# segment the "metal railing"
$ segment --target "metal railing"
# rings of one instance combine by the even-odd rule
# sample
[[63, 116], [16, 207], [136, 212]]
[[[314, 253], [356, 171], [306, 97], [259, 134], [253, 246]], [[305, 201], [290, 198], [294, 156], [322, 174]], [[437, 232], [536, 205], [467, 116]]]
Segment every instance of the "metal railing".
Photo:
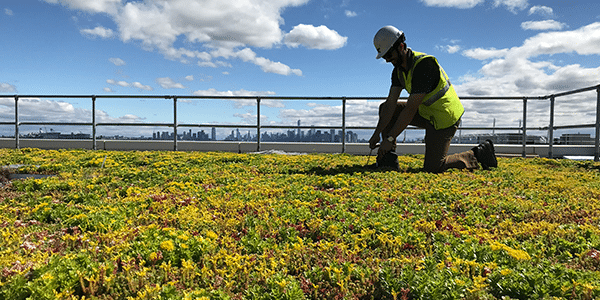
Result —
[[[20, 136], [19, 131], [20, 126], [33, 125], [78, 126], [92, 126], [92, 148], [96, 151], [96, 131], [98, 126], [142, 126], [153, 127], [160, 126], [173, 128], [173, 150], [177, 151], [178, 135], [178, 128], [183, 127], [245, 128], [255, 128], [257, 133], [257, 151], [261, 151], [261, 129], [310, 129], [314, 128], [327, 129], [341, 129], [341, 152], [344, 153], [346, 148], [346, 131], [350, 129], [357, 130], [372, 130], [376, 127], [346, 126], [346, 116], [347, 100], [384, 100], [386, 97], [291, 97], [269, 96], [178, 96], [136, 95], [26, 95], [0, 96], [0, 98], [14, 98], [14, 104], [15, 118], [14, 122], [0, 122], [0, 125], [15, 125], [15, 148], [19, 149]], [[595, 128], [595, 151], [594, 160], [599, 162], [600, 154], [600, 89], [600, 85], [550, 95], [533, 97], [522, 96], [512, 97], [478, 97], [468, 96], [460, 97], [461, 100], [515, 100], [522, 101], [523, 124], [519, 127], [460, 127], [459, 130], [518, 130], [522, 132], [523, 157], [526, 157], [527, 130], [548, 131], [548, 157], [553, 158], [554, 131], [562, 129]], [[275, 125], [262, 125], [260, 121], [261, 100], [299, 100], [342, 101], [341, 126], [297, 126]], [[186, 99], [205, 100], [209, 99], [228, 100], [252, 99], [256, 100], [257, 116], [256, 125], [191, 124], [179, 124], [177, 109], [179, 99]], [[113, 122], [97, 123], [96, 118], [96, 102], [100, 99], [158, 99], [173, 100], [173, 123], [129, 123]], [[20, 98], [87, 98], [92, 100], [92, 122], [20, 122], [19, 117], [19, 102]], [[580, 124], [561, 126], [554, 126], [556, 98], [567, 96], [595, 90], [597, 94], [596, 111], [596, 124]], [[527, 105], [529, 100], [550, 101], [549, 125], [545, 127], [532, 128], [527, 126]]]

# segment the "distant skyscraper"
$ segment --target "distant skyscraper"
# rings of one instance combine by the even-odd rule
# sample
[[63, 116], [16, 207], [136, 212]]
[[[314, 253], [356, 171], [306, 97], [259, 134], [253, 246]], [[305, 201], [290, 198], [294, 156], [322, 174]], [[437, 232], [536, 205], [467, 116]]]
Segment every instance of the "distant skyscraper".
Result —
[[215, 141], [216, 139], [216, 128], [214, 127], [212, 127], [211, 134], [211, 140]]

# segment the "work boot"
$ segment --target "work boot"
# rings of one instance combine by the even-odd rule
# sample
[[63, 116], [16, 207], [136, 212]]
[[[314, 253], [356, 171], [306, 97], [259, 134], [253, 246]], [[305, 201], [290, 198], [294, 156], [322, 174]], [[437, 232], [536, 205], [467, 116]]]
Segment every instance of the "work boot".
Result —
[[389, 169], [397, 171], [399, 170], [399, 166], [398, 157], [396, 153], [394, 152], [387, 152], [382, 158], [377, 160], [375, 163], [363, 166], [367, 169], [372, 170], [385, 169]]
[[376, 168], [387, 168], [398, 171], [399, 170], [399, 166], [398, 155], [394, 152], [390, 151], [390, 152], [385, 153], [381, 159], [376, 162]]
[[480, 144], [472, 149], [478, 162], [481, 164], [484, 170], [488, 170], [491, 168], [497, 168], [497, 160], [495, 154], [494, 146], [492, 141], [488, 139], [483, 143]]

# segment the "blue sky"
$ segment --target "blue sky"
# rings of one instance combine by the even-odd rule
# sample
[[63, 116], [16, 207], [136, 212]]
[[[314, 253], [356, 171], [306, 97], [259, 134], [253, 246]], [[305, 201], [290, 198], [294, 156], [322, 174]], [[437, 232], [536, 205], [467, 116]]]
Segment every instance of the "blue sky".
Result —
[[[0, 5], [0, 37], [4, 43], [0, 50], [0, 95], [240, 95], [385, 97], [389, 89], [392, 66], [376, 59], [372, 39], [378, 29], [386, 25], [394, 25], [405, 32], [409, 48], [436, 56], [450, 77], [459, 95], [483, 95], [538, 96], [600, 84], [600, 3], [593, 1], [473, 0], [407, 0], [403, 1], [313, 0], [139, 0], [4, 0]], [[271, 101], [261, 109], [261, 124], [295, 124], [299, 118], [304, 125], [340, 125], [340, 102], [296, 101]], [[181, 101], [178, 106], [179, 123], [253, 124], [257, 121], [254, 101]], [[98, 122], [172, 122], [172, 105], [169, 101], [147, 100], [100, 100], [97, 105]], [[20, 100], [21, 120], [90, 122], [91, 101], [84, 99], [32, 98]], [[520, 119], [520, 102], [462, 101], [467, 111], [464, 117], [465, 126], [489, 126], [495, 118], [498, 126], [517, 126]], [[594, 123], [590, 110], [595, 111], [595, 93], [587, 93], [570, 98], [557, 108], [557, 126], [575, 121]], [[351, 101], [348, 120], [350, 126], [375, 126], [378, 101]], [[531, 104], [530, 126], [547, 126], [547, 103]], [[15, 115], [11, 98], [0, 98], [0, 121], [11, 121]], [[134, 134], [147, 131], [151, 128], [136, 128]]]

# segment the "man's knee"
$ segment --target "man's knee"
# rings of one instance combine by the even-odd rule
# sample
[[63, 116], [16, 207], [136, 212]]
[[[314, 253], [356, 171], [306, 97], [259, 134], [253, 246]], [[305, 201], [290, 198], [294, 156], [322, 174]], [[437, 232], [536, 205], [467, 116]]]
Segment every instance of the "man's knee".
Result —
[[384, 110], [392, 110], [396, 113], [399, 109], [401, 110], [404, 106], [403, 107], [402, 103], [397, 103], [394, 107], [394, 103], [393, 102], [389, 102], [385, 101], [379, 105], [379, 114], [381, 115]]
[[379, 107], [379, 112], [378, 112], [381, 117], [383, 111], [385, 108], [386, 102], [384, 102], [380, 104]]

